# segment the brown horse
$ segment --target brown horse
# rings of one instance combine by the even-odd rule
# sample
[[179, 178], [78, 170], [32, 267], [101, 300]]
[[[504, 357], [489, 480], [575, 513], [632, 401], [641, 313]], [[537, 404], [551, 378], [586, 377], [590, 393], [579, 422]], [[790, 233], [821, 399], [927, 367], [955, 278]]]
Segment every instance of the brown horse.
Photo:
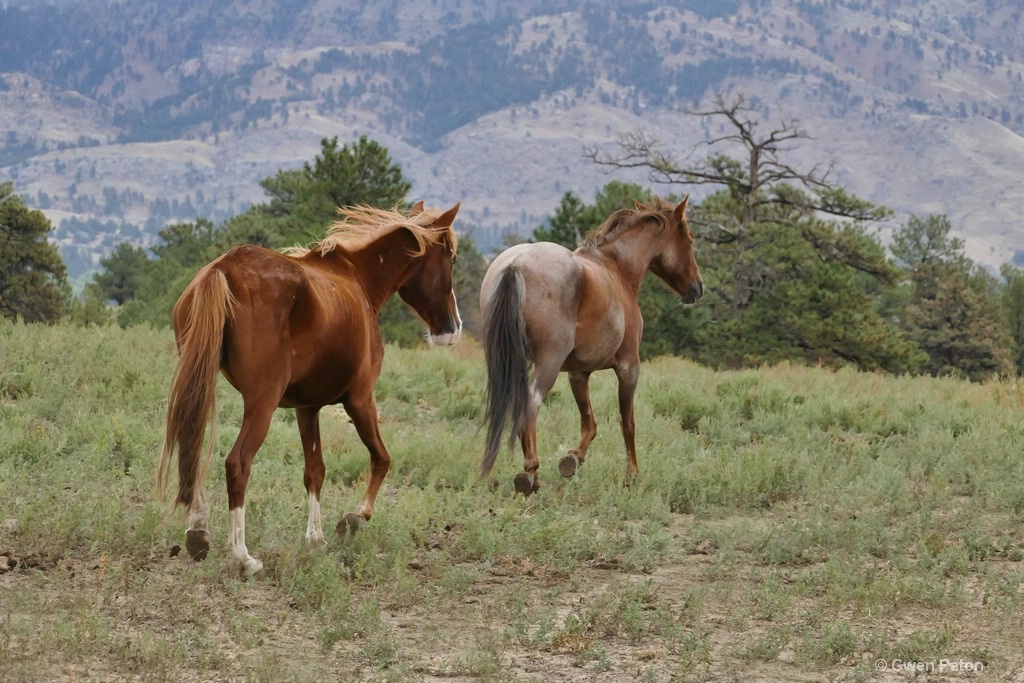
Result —
[[[685, 215], [687, 199], [675, 207], [658, 198], [653, 207], [637, 203], [636, 209], [616, 211], [573, 252], [553, 243], [520, 244], [502, 252], [491, 264], [482, 282], [480, 302], [485, 319], [484, 341], [488, 377], [486, 410], [487, 438], [480, 476], [486, 476], [493, 466], [506, 428], [510, 428], [510, 444], [518, 434], [524, 455], [524, 471], [515, 477], [515, 490], [528, 496], [538, 489], [536, 423], [539, 407], [561, 371], [569, 373], [570, 386], [581, 415], [581, 441], [558, 464], [562, 476], [571, 477], [583, 462], [597, 430], [589, 396], [589, 375], [596, 370], [613, 368], [617, 376], [621, 425], [627, 453], [626, 472], [628, 481], [637, 471], [633, 401], [639, 374], [639, 349], [643, 323], [637, 297], [645, 272], [653, 272], [681, 296], [684, 303], [694, 303], [703, 295], [703, 285], [694, 254], [694, 243]], [[527, 375], [533, 366], [532, 383]]]
[[[187, 506], [190, 515], [185, 545], [193, 559], [203, 560], [209, 551], [209, 508], [202, 489], [215, 441], [217, 376], [220, 371], [243, 396], [244, 410], [239, 434], [225, 461], [232, 571], [248, 577], [262, 570], [262, 563], [250, 555], [245, 544], [245, 494], [253, 458], [266, 437], [275, 408], [295, 408], [305, 461], [304, 482], [308, 496], [307, 542], [314, 546], [325, 545], [319, 502], [325, 471], [320, 442], [319, 411], [323, 406], [342, 403], [372, 459], [368, 489], [358, 507], [338, 524], [340, 533], [371, 518], [376, 495], [392, 460], [380, 436], [373, 389], [381, 369], [384, 348], [376, 317], [381, 307], [396, 291], [428, 325], [433, 344], [453, 344], [459, 339], [462, 325], [452, 287], [457, 238], [451, 227], [460, 204], [443, 213], [424, 209], [420, 201], [408, 215], [364, 206], [339, 210], [343, 218], [330, 229], [326, 237], [309, 249], [294, 249], [284, 254], [253, 246], [235, 247], [199, 271], [178, 301], [172, 314], [179, 355], [169, 396], [166, 437], [159, 468], [158, 489], [165, 490], [172, 460], [177, 447], [178, 492], [176, 502]], [[211, 432], [205, 454], [203, 444], [207, 423]]]

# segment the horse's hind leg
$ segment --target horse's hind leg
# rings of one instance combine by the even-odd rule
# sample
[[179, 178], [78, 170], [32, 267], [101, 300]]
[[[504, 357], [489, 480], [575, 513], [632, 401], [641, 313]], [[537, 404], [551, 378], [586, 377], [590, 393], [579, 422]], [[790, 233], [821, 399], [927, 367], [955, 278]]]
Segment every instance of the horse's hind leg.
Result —
[[306, 541], [312, 547], [320, 547], [326, 544], [321, 522], [320, 499], [321, 488], [325, 477], [325, 468], [322, 454], [319, 423], [319, 408], [298, 408], [296, 414], [304, 455], [304, 483], [308, 496], [308, 505], [309, 511], [306, 535]]
[[244, 410], [242, 423], [238, 437], [225, 462], [226, 477], [229, 509], [229, 536], [231, 547], [229, 566], [232, 572], [248, 577], [260, 572], [263, 566], [261, 562], [250, 555], [245, 542], [245, 494], [254, 456], [264, 441], [268, 432], [275, 405], [265, 401], [251, 404], [247, 401]]
[[523, 426], [520, 437], [524, 460], [524, 471], [516, 475], [514, 479], [514, 487], [516, 492], [528, 496], [540, 488], [537, 473], [539, 467], [539, 459], [537, 454], [536, 427], [537, 411], [534, 407], [534, 402], [531, 398], [530, 412]]
[[569, 380], [571, 389], [580, 413], [580, 423], [581, 439], [577, 447], [562, 458], [559, 463], [559, 470], [562, 476], [568, 478], [574, 475], [578, 467], [583, 464], [588, 449], [596, 434], [597, 428], [589, 396], [589, 372], [574, 372], [569, 374]]
[[189, 524], [186, 533], [186, 548], [191, 558], [197, 561], [205, 560], [208, 554], [210, 543], [210, 537], [208, 531], [208, 521], [211, 512], [202, 488], [197, 488], [193, 494], [192, 502], [189, 507]]
[[537, 473], [539, 466], [536, 431], [536, 426], [539, 410], [544, 398], [550, 391], [558, 375], [560, 363], [548, 362], [544, 363], [538, 362], [535, 366], [535, 370], [529, 409], [520, 434], [520, 438], [524, 457], [524, 471], [515, 476], [514, 483], [516, 492], [528, 496], [540, 489]]
[[622, 431], [627, 455], [626, 470], [626, 482], [629, 483], [638, 471], [635, 442], [634, 396], [639, 376], [639, 359], [633, 362], [625, 363], [616, 368], [616, 373], [618, 380], [618, 397]]

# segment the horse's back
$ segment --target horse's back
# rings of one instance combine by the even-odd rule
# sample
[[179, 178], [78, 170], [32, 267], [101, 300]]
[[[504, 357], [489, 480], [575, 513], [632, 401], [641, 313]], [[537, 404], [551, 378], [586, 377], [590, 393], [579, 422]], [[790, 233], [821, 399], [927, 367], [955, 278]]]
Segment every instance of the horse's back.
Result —
[[570, 250], [551, 242], [514, 245], [495, 258], [484, 277], [481, 287], [481, 309], [486, 317], [490, 315], [491, 303], [507, 273], [518, 272], [521, 276], [520, 309], [527, 337], [533, 352], [535, 362], [554, 364], [556, 369], [573, 349], [576, 332], [576, 317], [582, 290], [583, 267]]
[[273, 250], [251, 245], [233, 247], [217, 261], [218, 267], [225, 272], [233, 290], [244, 290], [261, 295], [294, 296], [298, 290], [305, 286], [306, 275], [298, 260]]
[[569, 250], [558, 244], [545, 242], [516, 245], [500, 253], [492, 262], [481, 285], [481, 308], [485, 310], [501, 278], [510, 267], [514, 267], [523, 274], [524, 282], [531, 299], [540, 298], [557, 300], [563, 303], [570, 303], [575, 297], [579, 280], [582, 275], [582, 266]]
[[492, 263], [481, 286], [481, 308], [487, 316], [489, 304], [499, 283], [510, 268], [521, 271], [523, 280], [523, 314], [529, 338], [536, 354], [549, 350], [555, 356], [560, 356], [563, 369], [597, 369], [610, 366], [626, 335], [627, 321], [623, 290], [614, 270], [601, 260], [586, 257], [553, 243], [519, 244], [502, 252]]

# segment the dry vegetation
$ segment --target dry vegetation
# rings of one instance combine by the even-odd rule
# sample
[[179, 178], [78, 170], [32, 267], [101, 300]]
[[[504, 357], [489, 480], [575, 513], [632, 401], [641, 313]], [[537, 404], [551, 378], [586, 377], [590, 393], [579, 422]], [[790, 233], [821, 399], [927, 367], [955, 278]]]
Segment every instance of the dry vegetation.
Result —
[[[305, 511], [299, 438], [291, 414], [280, 412], [256, 464], [247, 502], [249, 548], [267, 564], [263, 576], [247, 583], [226, 576], [223, 473], [213, 466], [213, 552], [204, 564], [171, 554], [185, 523], [152, 497], [154, 466], [162, 432], [163, 402], [173, 363], [173, 343], [167, 331], [21, 326], [0, 321], [0, 552], [17, 563], [0, 563], [0, 679], [377, 680], [910, 680], [908, 672], [875, 670], [875, 660], [982, 662], [985, 673], [921, 673], [915, 680], [1022, 680], [1024, 673], [1022, 583], [1024, 579], [1023, 390], [1014, 382], [984, 384], [781, 366], [741, 372], [715, 372], [670, 358], [645, 365], [638, 400], [639, 482], [625, 488], [612, 378], [595, 376], [594, 395], [600, 431], [586, 464], [570, 482], [557, 477], [555, 454], [574, 443], [577, 419], [569, 390], [562, 380], [541, 415], [542, 491], [528, 500], [510, 495], [517, 458], [499, 460], [499, 487], [472, 486], [479, 456], [482, 357], [473, 345], [418, 351], [389, 349], [379, 387], [382, 429], [395, 461], [371, 524], [352, 541], [312, 552], [304, 546]], [[323, 512], [337, 521], [361, 496], [368, 457], [341, 412], [328, 410], [323, 423], [328, 472]], [[220, 450], [228, 448], [240, 419], [240, 402], [225, 384], [222, 393]]]

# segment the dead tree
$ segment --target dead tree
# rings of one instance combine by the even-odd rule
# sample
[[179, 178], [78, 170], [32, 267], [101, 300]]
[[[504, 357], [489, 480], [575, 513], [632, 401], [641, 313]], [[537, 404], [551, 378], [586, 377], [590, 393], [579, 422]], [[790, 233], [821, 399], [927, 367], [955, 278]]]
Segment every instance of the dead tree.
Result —
[[[599, 164], [621, 169], [646, 169], [650, 182], [660, 184], [690, 184], [723, 186], [743, 204], [736, 225], [726, 225], [720, 221], [698, 223], [705, 240], [745, 251], [749, 247], [753, 228], [767, 205], [785, 206], [795, 209], [796, 215], [806, 215], [816, 212], [857, 220], [878, 220], [889, 214], [886, 209], [849, 195], [829, 179], [834, 167], [817, 164], [804, 172], [782, 161], [783, 154], [793, 150], [797, 141], [811, 138], [794, 118], [783, 118], [777, 127], [763, 134], [758, 131], [759, 122], [754, 118], [756, 111], [742, 94], [727, 102], [723, 94], [718, 94], [711, 109], [685, 112], [705, 119], [724, 118], [728, 125], [726, 134], [699, 143], [681, 160], [673, 159], [662, 150], [660, 142], [650, 132], [642, 130], [620, 135], [616, 153], [587, 148], [584, 156]], [[736, 272], [735, 305], [742, 308], [749, 301], [749, 286], [753, 273]], [[859, 263], [852, 253], [847, 265], [871, 272], [880, 270], [869, 263]], [[738, 149], [745, 151], [741, 162], [725, 153], [718, 152], [724, 145], [733, 153]], [[818, 236], [808, 232], [804, 237], [813, 244]], [[699, 159], [698, 150], [710, 147], [710, 152]], [[819, 250], [831, 245], [815, 245]]]

